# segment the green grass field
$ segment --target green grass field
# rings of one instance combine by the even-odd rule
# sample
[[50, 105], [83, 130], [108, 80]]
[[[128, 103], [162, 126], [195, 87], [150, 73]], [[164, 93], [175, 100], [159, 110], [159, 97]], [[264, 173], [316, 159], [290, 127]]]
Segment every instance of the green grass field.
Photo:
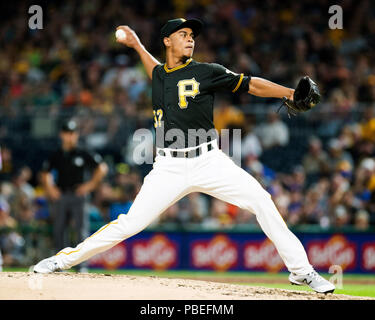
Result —
[[[94, 273], [117, 274], [144, 276], [154, 276], [170, 278], [183, 278], [231, 283], [244, 285], [286, 289], [293, 290], [311, 290], [305, 286], [296, 286], [289, 284], [288, 277], [288, 273], [277, 273], [251, 272], [223, 272], [201, 271], [165, 271], [143, 270], [116, 270], [90, 269], [90, 272]], [[375, 275], [344, 274], [342, 280], [342, 288], [338, 287], [339, 282], [334, 282], [337, 288], [334, 294], [343, 294], [355, 296], [375, 297]], [[4, 271], [13, 272], [19, 271], [26, 272], [29, 270], [25, 268], [4, 268]], [[322, 274], [326, 279], [330, 279], [334, 275], [330, 274]]]

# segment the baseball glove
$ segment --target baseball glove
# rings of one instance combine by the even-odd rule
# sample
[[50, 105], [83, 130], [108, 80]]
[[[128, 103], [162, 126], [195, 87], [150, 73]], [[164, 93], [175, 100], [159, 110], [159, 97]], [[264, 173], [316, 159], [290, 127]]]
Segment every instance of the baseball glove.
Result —
[[285, 97], [283, 98], [282, 105], [278, 108], [278, 113], [283, 106], [287, 107], [288, 116], [292, 115], [296, 116], [299, 112], [305, 112], [311, 109], [320, 102], [321, 96], [317, 84], [311, 79], [307, 75], [306, 77], [301, 78], [294, 92], [293, 97], [293, 101]]

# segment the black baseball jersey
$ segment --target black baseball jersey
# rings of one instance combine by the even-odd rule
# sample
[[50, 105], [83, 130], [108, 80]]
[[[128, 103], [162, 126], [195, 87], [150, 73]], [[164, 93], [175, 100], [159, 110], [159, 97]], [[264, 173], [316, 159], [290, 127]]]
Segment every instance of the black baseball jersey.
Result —
[[248, 92], [250, 77], [234, 73], [221, 65], [213, 63], [201, 63], [197, 62], [192, 59], [188, 59], [185, 63], [169, 70], [166, 65], [158, 65], [153, 69], [152, 78], [152, 100], [154, 116], [154, 125], [156, 132], [156, 146], [160, 148], [165, 148], [167, 147], [176, 149], [196, 146], [201, 143], [210, 141], [217, 138], [217, 133], [214, 127], [213, 118], [213, 110], [214, 96], [215, 92], [228, 92], [237, 93]]
[[84, 182], [88, 173], [96, 168], [102, 161], [102, 157], [98, 154], [93, 154], [81, 148], [76, 148], [70, 151], [65, 151], [61, 149], [51, 154], [48, 160], [43, 163], [43, 171], [47, 171], [52, 173], [56, 180], [56, 184], [63, 192], [74, 191], [76, 187]]

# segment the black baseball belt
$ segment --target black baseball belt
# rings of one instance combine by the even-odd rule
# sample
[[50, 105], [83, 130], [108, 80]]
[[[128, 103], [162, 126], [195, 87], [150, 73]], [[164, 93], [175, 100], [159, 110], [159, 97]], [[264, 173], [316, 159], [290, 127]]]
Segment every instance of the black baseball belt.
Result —
[[[170, 156], [174, 158], [194, 158], [199, 156], [205, 153], [205, 147], [204, 149], [202, 145], [190, 150], [175, 150], [167, 149], [169, 150], [163, 149], [159, 149], [157, 153], [161, 156]], [[207, 149], [206, 153], [212, 150], [216, 147], [217, 147], [216, 140], [212, 141], [207, 143]]]

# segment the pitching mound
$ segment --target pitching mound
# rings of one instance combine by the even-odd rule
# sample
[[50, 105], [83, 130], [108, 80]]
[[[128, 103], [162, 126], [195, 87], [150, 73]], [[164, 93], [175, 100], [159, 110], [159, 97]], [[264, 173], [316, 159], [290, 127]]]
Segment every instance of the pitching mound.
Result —
[[343, 295], [329, 294], [325, 295], [312, 292], [306, 292], [239, 285], [198, 280], [178, 279], [171, 279], [155, 277], [128, 276], [122, 275], [87, 274], [59, 273], [45, 275], [19, 272], [2, 272], [0, 276], [0, 300], [20, 300], [29, 299], [38, 300], [42, 299], [77, 300], [83, 299], [118, 300], [223, 300], [238, 300], [242, 299], [255, 300], [295, 299], [302, 300], [357, 300], [366, 298]]

